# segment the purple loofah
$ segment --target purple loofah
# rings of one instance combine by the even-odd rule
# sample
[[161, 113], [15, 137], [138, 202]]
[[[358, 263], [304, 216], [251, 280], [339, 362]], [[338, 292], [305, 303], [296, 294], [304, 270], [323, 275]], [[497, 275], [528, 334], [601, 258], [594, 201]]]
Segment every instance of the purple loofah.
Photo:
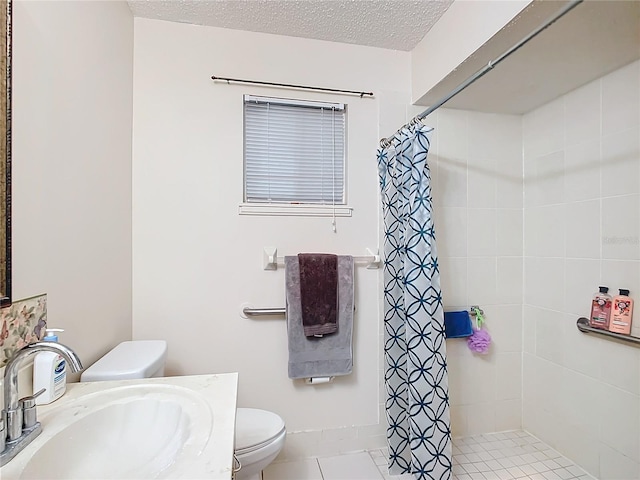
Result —
[[477, 353], [484, 354], [488, 353], [490, 342], [491, 344], [491, 337], [489, 333], [485, 330], [481, 328], [476, 330], [474, 327], [474, 332], [467, 340], [468, 347], [474, 352]]

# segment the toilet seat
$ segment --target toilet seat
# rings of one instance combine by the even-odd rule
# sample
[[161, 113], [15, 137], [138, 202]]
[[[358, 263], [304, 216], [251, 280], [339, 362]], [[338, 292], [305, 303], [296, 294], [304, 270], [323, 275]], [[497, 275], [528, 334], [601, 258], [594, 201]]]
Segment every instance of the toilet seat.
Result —
[[272, 412], [258, 409], [246, 408], [238, 408], [236, 415], [236, 430], [235, 451], [237, 455], [242, 455], [250, 453], [263, 448], [285, 434], [285, 424], [281, 417]]

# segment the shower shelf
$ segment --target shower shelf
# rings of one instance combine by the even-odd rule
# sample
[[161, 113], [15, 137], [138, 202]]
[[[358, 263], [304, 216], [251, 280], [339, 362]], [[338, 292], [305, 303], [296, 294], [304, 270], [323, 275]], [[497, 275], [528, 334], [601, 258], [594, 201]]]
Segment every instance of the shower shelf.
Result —
[[640, 338], [635, 336], [620, 334], [604, 330], [591, 327], [587, 318], [582, 317], [577, 320], [576, 326], [579, 330], [584, 333], [593, 333], [618, 340], [623, 342], [640, 346]]

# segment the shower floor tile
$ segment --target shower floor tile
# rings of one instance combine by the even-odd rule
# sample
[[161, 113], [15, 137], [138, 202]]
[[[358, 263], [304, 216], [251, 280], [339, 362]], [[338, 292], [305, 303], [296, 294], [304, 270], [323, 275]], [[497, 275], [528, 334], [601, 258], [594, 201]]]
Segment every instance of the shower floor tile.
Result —
[[[458, 438], [453, 438], [453, 480], [595, 480], [594, 478], [540, 440], [523, 431], [514, 431]], [[385, 480], [414, 480], [411, 475], [392, 476], [388, 474], [386, 449], [368, 451]]]

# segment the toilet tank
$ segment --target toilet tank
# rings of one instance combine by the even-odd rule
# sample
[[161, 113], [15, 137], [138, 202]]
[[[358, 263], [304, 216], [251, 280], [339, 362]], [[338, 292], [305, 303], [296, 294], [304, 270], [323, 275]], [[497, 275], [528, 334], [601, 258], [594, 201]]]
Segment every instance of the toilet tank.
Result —
[[122, 342], [84, 371], [81, 375], [81, 382], [113, 380], [137, 379], [164, 376], [164, 369], [166, 361], [167, 349], [166, 341], [160, 340], [140, 340]]

